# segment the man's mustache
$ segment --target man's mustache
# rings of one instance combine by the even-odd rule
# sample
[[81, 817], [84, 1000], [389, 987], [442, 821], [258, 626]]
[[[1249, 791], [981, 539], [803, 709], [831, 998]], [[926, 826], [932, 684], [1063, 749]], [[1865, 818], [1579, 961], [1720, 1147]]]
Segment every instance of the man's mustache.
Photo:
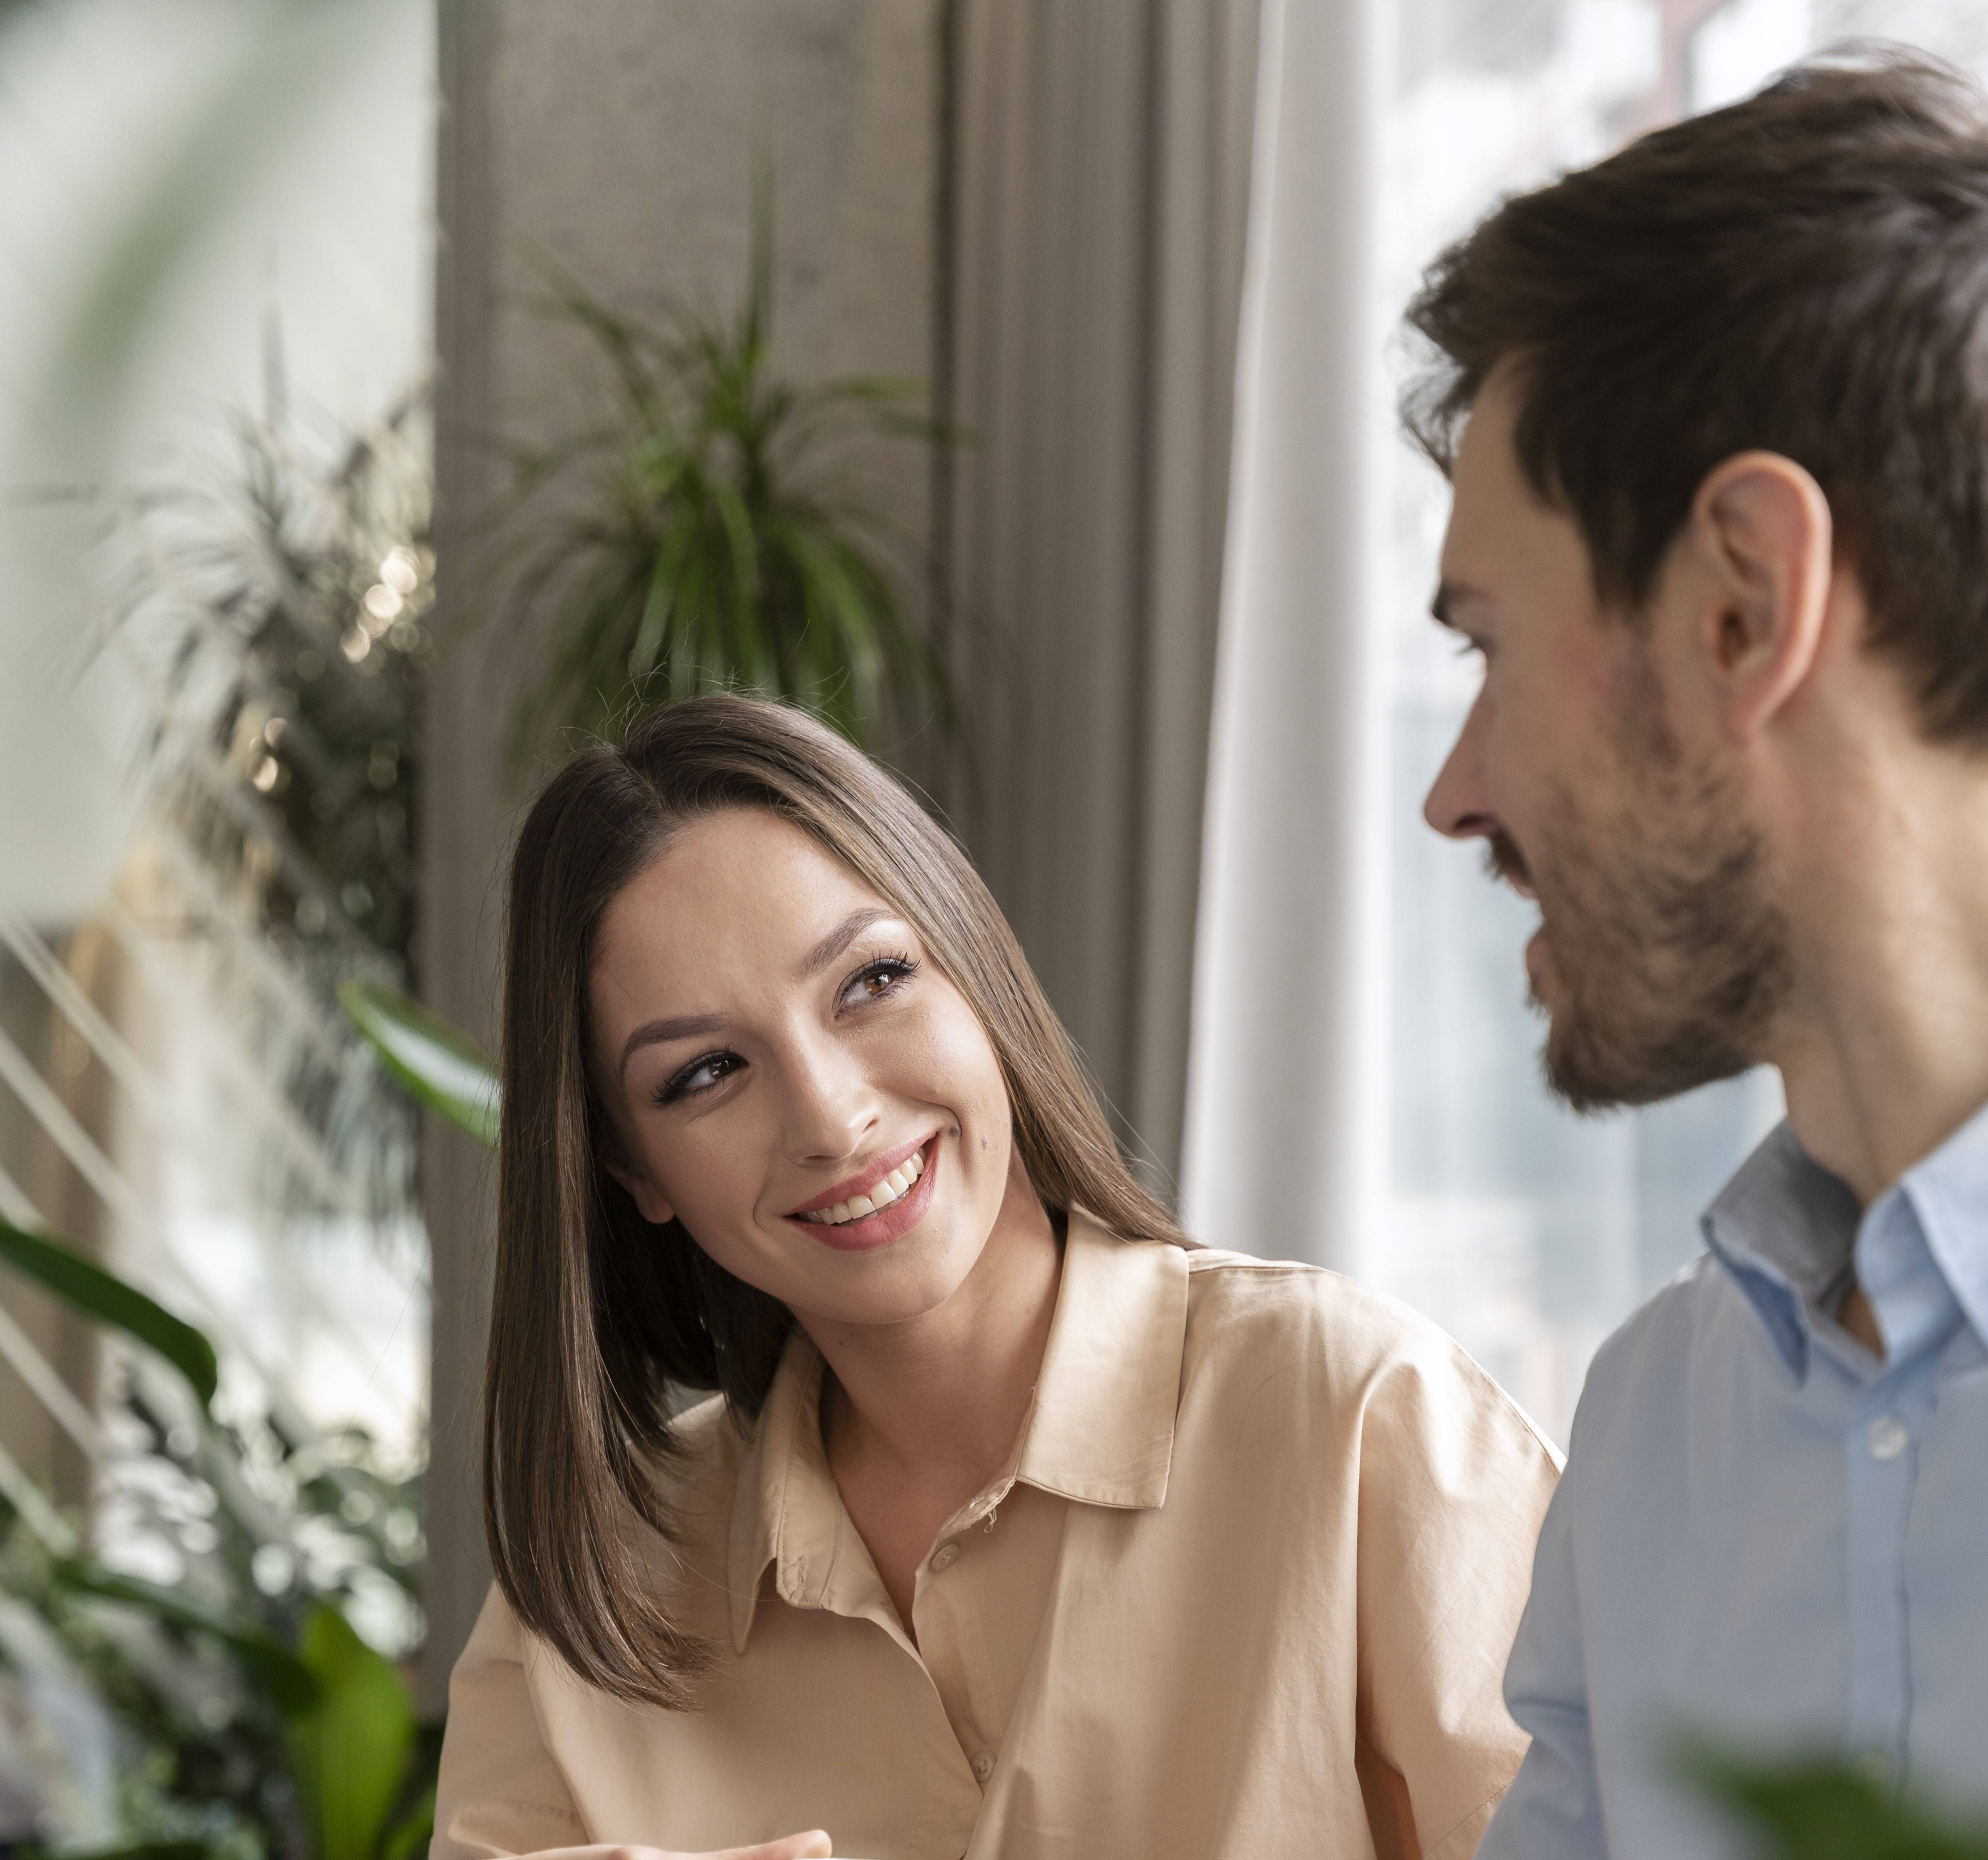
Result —
[[1484, 861], [1488, 876], [1526, 888], [1529, 892], [1533, 888], [1528, 865], [1517, 846], [1506, 830], [1499, 827], [1487, 838]]

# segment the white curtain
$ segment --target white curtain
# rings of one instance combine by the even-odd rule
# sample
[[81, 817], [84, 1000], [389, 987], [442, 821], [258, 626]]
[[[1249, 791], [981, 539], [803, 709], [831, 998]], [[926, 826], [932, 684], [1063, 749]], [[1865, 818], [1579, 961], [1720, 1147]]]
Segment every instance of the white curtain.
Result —
[[1384, 18], [1378, 0], [1265, 0], [1229, 512], [1195, 954], [1182, 1203], [1191, 1229], [1213, 1245], [1346, 1267], [1357, 1265], [1386, 1141], [1382, 1008], [1374, 958], [1384, 925], [1384, 874], [1378, 840], [1376, 656], [1370, 648], [1384, 440], [1377, 247]]

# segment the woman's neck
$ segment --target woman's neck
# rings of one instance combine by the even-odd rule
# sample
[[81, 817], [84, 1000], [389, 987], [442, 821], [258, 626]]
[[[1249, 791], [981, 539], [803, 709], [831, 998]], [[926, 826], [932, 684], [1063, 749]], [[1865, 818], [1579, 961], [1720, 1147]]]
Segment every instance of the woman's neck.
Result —
[[810, 1327], [830, 1371], [823, 1388], [823, 1431], [831, 1466], [847, 1496], [854, 1478], [926, 1494], [929, 1504], [955, 1491], [963, 1504], [1004, 1466], [1027, 1415], [1055, 1308], [1063, 1254], [1057, 1233], [1016, 1157], [997, 1220], [971, 1273], [950, 1298], [914, 1321], [888, 1327]]

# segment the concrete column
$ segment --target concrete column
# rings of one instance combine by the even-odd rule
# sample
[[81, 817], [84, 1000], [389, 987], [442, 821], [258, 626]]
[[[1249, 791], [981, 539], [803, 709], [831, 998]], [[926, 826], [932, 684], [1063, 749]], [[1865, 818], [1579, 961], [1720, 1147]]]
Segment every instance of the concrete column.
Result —
[[[778, 368], [801, 382], [847, 374], [931, 378], [939, 19], [938, 0], [589, 0], [555, 8], [519, 0], [441, 0], [437, 522], [445, 631], [468, 628], [478, 519], [500, 485], [491, 438], [543, 442], [600, 416], [601, 374], [586, 338], [529, 312], [534, 254], [547, 254], [607, 301], [631, 309], [670, 296], [701, 309], [729, 311], [746, 279], [752, 171], [758, 155], [771, 161], [777, 195], [776, 352]], [[499, 752], [505, 708], [529, 649], [493, 630], [461, 631], [432, 687], [424, 766], [421, 989], [436, 1009], [495, 1043], [503, 847], [529, 777], [507, 780]], [[434, 1252], [427, 1697], [436, 1704], [486, 1587], [476, 1476], [478, 1415], [494, 1209], [494, 1171], [462, 1138], [431, 1128], [424, 1152], [424, 1199]], [[867, 495], [915, 539], [927, 534], [930, 462], [915, 447], [896, 447], [860, 464]]]

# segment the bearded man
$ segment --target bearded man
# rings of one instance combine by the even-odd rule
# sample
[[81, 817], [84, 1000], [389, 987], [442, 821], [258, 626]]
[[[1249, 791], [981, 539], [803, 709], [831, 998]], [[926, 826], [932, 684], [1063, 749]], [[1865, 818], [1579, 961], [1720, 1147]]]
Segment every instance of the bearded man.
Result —
[[1406, 417], [1454, 490], [1435, 614], [1483, 654], [1483, 685], [1426, 807], [1439, 831], [1487, 840], [1494, 868], [1541, 908], [1526, 959], [1553, 1087], [1582, 1111], [1649, 1103], [1764, 1062], [1780, 1068], [1789, 1113], [1704, 1216], [1708, 1251], [1604, 1345], [1590, 1372], [1506, 1682], [1509, 1708], [1535, 1741], [1480, 1850], [1481, 1860], [1666, 1860], [1732, 1852], [1729, 1834], [1676, 1776], [1681, 1734], [1752, 1755], [1845, 1755], [1871, 1777], [1976, 1814], [1988, 1803], [1988, 96], [1943, 66], [1868, 56], [1800, 68], [1753, 100], [1648, 136], [1611, 159], [1505, 205], [1432, 267], [1409, 316], [1433, 352]]

